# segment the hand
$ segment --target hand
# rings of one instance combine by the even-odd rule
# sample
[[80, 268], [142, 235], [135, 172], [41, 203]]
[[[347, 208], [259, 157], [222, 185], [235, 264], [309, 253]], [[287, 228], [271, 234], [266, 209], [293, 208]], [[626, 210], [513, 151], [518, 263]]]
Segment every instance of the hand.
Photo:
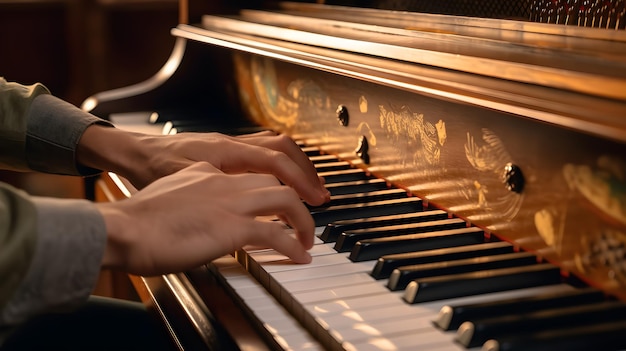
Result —
[[285, 184], [294, 188], [303, 200], [312, 205], [320, 205], [329, 200], [330, 195], [324, 186], [323, 180], [318, 177], [314, 167], [308, 158], [290, 138], [270, 132], [262, 132], [248, 135], [233, 137], [217, 133], [186, 133], [166, 136], [132, 133], [113, 128], [96, 125], [88, 128], [81, 139], [77, 153], [77, 160], [84, 165], [104, 170], [111, 170], [126, 178], [136, 187], [140, 189], [159, 178], [173, 173], [199, 161], [208, 162], [226, 173], [241, 173], [250, 172], [272, 174]]
[[[225, 174], [209, 163], [196, 163], [176, 173], [157, 180], [127, 199], [115, 202], [96, 204], [104, 217], [108, 235], [107, 247], [103, 260], [103, 267], [123, 270], [132, 274], [147, 276], [184, 271], [198, 266], [248, 245], [263, 246], [272, 248], [291, 258], [295, 263], [307, 263], [312, 260], [307, 250], [313, 246], [314, 223], [308, 211], [295, 191], [290, 187], [283, 185], [272, 175], [247, 173], [234, 175]], [[295, 232], [295, 237], [289, 234], [282, 222], [258, 220], [257, 216], [275, 215], [284, 219]]]

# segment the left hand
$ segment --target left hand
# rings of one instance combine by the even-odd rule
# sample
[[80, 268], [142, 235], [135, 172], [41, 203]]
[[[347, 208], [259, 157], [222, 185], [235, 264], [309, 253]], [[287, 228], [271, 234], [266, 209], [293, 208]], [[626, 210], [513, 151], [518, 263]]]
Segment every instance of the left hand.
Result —
[[216, 133], [187, 133], [172, 135], [149, 135], [129, 132], [114, 128], [95, 125], [88, 128], [81, 139], [77, 154], [78, 161], [85, 165], [99, 169], [113, 171], [126, 178], [136, 187], [140, 189], [162, 177], [176, 172], [196, 162], [207, 162], [226, 173], [240, 173], [251, 172], [272, 174], [285, 184], [294, 188], [301, 198], [311, 205], [320, 205], [328, 201], [330, 196], [324, 185], [323, 179], [319, 178], [312, 163], [302, 151], [289, 137], [269, 132], [262, 132], [234, 137]]

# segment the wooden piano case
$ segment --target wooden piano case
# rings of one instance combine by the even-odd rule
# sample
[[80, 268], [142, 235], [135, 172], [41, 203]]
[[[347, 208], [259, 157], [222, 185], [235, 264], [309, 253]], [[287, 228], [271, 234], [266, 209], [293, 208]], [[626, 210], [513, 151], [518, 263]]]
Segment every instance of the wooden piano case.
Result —
[[[221, 122], [232, 124], [251, 123], [269, 127], [338, 157], [423, 199], [429, 206], [440, 208], [559, 266], [569, 274], [622, 300], [626, 299], [626, 126], [621, 117], [626, 115], [626, 34], [622, 31], [507, 20], [427, 14], [282, 2], [276, 12], [245, 10], [234, 16], [203, 16], [200, 23], [181, 24], [172, 30], [180, 52], [171, 56], [178, 69], [161, 78], [190, 90], [192, 99], [213, 94], [206, 86], [219, 81], [228, 95], [217, 97], [215, 104], [193, 105], [195, 114], [245, 116]], [[152, 278], [132, 277], [146, 301], [159, 301], [158, 294], [170, 295], [179, 306], [156, 305], [166, 320], [184, 319], [193, 326], [173, 333], [183, 343], [210, 345], [233, 342], [215, 337], [224, 324], [215, 323], [215, 314], [230, 314], [245, 321], [245, 315], [221, 308], [228, 303], [208, 305], [222, 297], [216, 279], [204, 267], [186, 274]], [[83, 106], [106, 118], [111, 112], [150, 109], [149, 94], [167, 94], [166, 85], [156, 79], [151, 83], [132, 87], [140, 98], [128, 98], [128, 89], [97, 94]], [[129, 195], [118, 191], [129, 188], [113, 174], [99, 179], [97, 198], [108, 202]], [[232, 322], [229, 334], [245, 334], [255, 328]], [[167, 106], [152, 106], [166, 116], [181, 99], [170, 99]], [[236, 341], [244, 350], [259, 341]], [[184, 71], [198, 72], [191, 79]], [[192, 66], [179, 65], [188, 60]]]

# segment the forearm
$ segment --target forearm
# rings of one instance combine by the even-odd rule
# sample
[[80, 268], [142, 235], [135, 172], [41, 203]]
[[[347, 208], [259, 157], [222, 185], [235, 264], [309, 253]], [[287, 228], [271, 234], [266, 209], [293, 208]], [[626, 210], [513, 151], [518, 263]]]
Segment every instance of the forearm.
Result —
[[141, 189], [159, 178], [176, 172], [199, 160], [190, 153], [185, 151], [197, 145], [195, 153], [210, 154], [215, 151], [206, 146], [193, 140], [210, 139], [209, 134], [203, 135], [191, 136], [185, 141], [179, 136], [168, 136], [137, 133], [115, 128], [110, 128], [99, 125], [92, 125], [86, 129], [78, 145], [76, 155], [77, 162], [85, 166], [106, 171], [111, 171], [129, 180], [137, 189]]

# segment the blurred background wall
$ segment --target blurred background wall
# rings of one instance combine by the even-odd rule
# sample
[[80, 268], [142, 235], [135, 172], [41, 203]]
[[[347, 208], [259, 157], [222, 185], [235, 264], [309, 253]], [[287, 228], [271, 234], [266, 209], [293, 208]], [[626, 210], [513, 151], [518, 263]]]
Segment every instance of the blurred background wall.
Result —
[[[175, 42], [169, 31], [178, 24], [178, 0], [0, 0], [0, 75], [8, 80], [28, 84], [40, 82], [47, 86], [53, 94], [78, 106], [88, 97], [94, 93], [143, 81], [158, 71], [168, 58]], [[34, 194], [68, 197], [83, 197], [82, 186], [75, 186], [81, 180], [63, 177], [3, 172], [2, 179], [18, 185]]]

